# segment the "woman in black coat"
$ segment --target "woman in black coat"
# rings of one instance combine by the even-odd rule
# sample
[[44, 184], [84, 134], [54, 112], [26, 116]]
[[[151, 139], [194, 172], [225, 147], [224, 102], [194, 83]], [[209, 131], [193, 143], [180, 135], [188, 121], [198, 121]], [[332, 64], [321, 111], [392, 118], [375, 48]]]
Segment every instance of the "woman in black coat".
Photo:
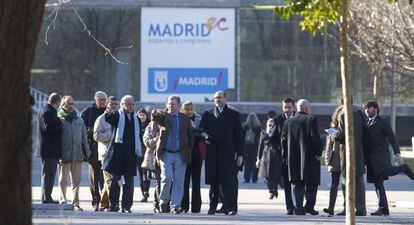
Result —
[[271, 137], [277, 137], [281, 136], [277, 134], [278, 131], [275, 126], [275, 122], [273, 118], [268, 118], [266, 125], [266, 130], [261, 132], [261, 133], [257, 155], [256, 165], [259, 169], [258, 177], [266, 177], [267, 186], [269, 190], [270, 195], [269, 199], [277, 198], [278, 196], [277, 186], [278, 186], [281, 175], [281, 169], [282, 164], [281, 157], [281, 147], [279, 141], [272, 141], [275, 139]]
[[258, 177], [258, 170], [255, 165], [256, 160], [257, 156], [257, 151], [259, 143], [259, 139], [261, 130], [261, 125], [260, 121], [255, 113], [250, 113], [247, 117], [246, 121], [243, 125], [244, 143], [244, 155], [245, 159], [244, 170], [244, 183], [250, 183], [251, 179], [253, 183], [257, 183]]

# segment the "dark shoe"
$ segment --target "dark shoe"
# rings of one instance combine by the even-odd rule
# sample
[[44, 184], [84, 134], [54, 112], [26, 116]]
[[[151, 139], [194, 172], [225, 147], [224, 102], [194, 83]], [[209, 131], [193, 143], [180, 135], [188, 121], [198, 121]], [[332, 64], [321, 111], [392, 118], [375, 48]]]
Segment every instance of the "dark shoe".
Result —
[[101, 207], [100, 206], [99, 211], [108, 211], [106, 210], [110, 207]]
[[305, 210], [299, 210], [297, 209], [294, 211], [295, 215], [306, 215], [306, 214]]
[[385, 208], [381, 207], [378, 209], [378, 210], [372, 213], [371, 212], [371, 216], [388, 216], [389, 214], [389, 210]]
[[161, 213], [170, 213], [170, 211], [171, 211], [169, 206], [166, 204], [162, 204], [161, 203], [160, 208]]
[[276, 196], [272, 193], [270, 193], [269, 198], [271, 200]]
[[334, 215], [334, 211], [332, 209], [324, 208], [323, 211], [328, 214], [332, 216]]
[[99, 210], [99, 205], [94, 205], [93, 207], [95, 212], [98, 212]]
[[200, 210], [191, 210], [191, 213], [200, 213]]
[[257, 180], [254, 180], [251, 182], [256, 184], [257, 182]]
[[366, 216], [367, 215], [367, 211], [365, 210], [356, 210], [355, 215], [358, 216]]
[[233, 216], [237, 214], [237, 212], [233, 210], [231, 210], [227, 212], [226, 215], [231, 216]]
[[124, 209], [123, 207], [122, 212], [123, 213], [131, 213], [131, 210], [129, 209]]
[[119, 211], [119, 207], [111, 207], [107, 209], [106, 212], [118, 212]]
[[223, 209], [218, 209], [220, 210], [215, 210], [215, 213], [222, 214], [226, 214], [227, 212], [227, 210]]
[[216, 211], [217, 210], [211, 208], [209, 209], [207, 214], [210, 215], [214, 215]]
[[346, 214], [345, 210], [341, 211], [342, 212], [335, 214], [338, 216], [345, 216]]
[[288, 209], [287, 211], [287, 215], [294, 215], [294, 209]]
[[143, 197], [140, 201], [140, 202], [145, 203], [143, 202], [148, 202], [148, 198], [147, 197]]
[[308, 213], [312, 215], [318, 215], [319, 213], [319, 212], [313, 209], [308, 209], [307, 208], [306, 213]]
[[408, 177], [412, 180], [414, 180], [414, 173], [412, 169], [406, 164], [402, 165], [402, 166], [404, 169], [404, 171]]
[[174, 208], [171, 212], [171, 214], [181, 214], [182, 212], [183, 211], [179, 208]]

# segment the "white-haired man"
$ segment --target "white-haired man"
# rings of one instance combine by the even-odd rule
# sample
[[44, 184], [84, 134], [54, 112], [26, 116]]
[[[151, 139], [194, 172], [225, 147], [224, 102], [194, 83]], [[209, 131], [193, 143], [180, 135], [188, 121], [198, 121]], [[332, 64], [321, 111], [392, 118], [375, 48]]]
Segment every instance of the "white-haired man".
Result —
[[[286, 120], [285, 124], [284, 124], [281, 137], [282, 145], [282, 158], [288, 166], [289, 181], [293, 184], [294, 188], [295, 204], [295, 215], [304, 215], [308, 213], [312, 215], [316, 215], [319, 213], [313, 209], [316, 202], [316, 195], [318, 186], [320, 182], [320, 157], [322, 153], [322, 145], [318, 131], [318, 125], [315, 117], [311, 115], [311, 109], [309, 101], [305, 99], [300, 99], [297, 103], [297, 109], [298, 113], [290, 119]], [[306, 195], [306, 204], [303, 206], [304, 195]]]
[[133, 96], [127, 95], [121, 99], [121, 106], [119, 110], [114, 112], [114, 109], [108, 107], [106, 111], [105, 118], [106, 122], [112, 125], [114, 134], [111, 141], [106, 155], [104, 160], [103, 169], [104, 170], [110, 173], [111, 177], [109, 184], [109, 192], [110, 206], [109, 211], [118, 211], [117, 206], [119, 202], [119, 193], [120, 188], [118, 182], [121, 178], [121, 176], [124, 176], [124, 181], [121, 206], [123, 212], [131, 213], [131, 208], [133, 203], [134, 179], [134, 175], [136, 177], [137, 157], [142, 157], [142, 153], [140, 135], [140, 127], [139, 118], [134, 113], [134, 108], [135, 102]]

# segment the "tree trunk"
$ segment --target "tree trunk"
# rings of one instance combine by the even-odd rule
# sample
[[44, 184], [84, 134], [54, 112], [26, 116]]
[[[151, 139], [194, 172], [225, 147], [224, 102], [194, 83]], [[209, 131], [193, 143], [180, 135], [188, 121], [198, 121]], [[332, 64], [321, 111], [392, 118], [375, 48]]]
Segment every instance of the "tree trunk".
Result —
[[2, 102], [0, 109], [0, 196], [2, 202], [0, 205], [0, 217], [3, 224], [14, 225], [26, 225], [32, 223], [31, 204], [31, 112], [31, 99], [29, 92], [30, 71], [40, 29], [45, 4], [45, 0], [0, 0], [0, 94]]
[[345, 130], [346, 164], [346, 197], [345, 195], [346, 203], [346, 225], [355, 225], [355, 179], [354, 140], [353, 118], [352, 109], [352, 80], [349, 73], [348, 54], [348, 45], [347, 41], [348, 25], [348, 15], [349, 9], [348, 0], [342, 0], [341, 8], [340, 39], [340, 56], [341, 68], [342, 90], [344, 98], [345, 122]]

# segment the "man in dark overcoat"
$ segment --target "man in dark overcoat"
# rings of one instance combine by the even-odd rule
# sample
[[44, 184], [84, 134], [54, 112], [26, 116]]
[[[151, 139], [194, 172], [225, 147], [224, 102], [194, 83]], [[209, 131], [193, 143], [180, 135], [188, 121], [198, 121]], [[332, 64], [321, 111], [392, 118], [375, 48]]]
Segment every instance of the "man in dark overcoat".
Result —
[[377, 216], [384, 216], [389, 215], [389, 211], [387, 199], [384, 186], [384, 180], [387, 180], [389, 176], [393, 176], [404, 172], [410, 179], [414, 180], [414, 174], [410, 167], [406, 164], [395, 166], [391, 165], [391, 158], [389, 150], [389, 144], [391, 144], [395, 158], [399, 161], [403, 161], [401, 159], [400, 150], [394, 132], [393, 132], [389, 123], [386, 119], [379, 116], [379, 107], [378, 103], [374, 101], [371, 101], [364, 104], [364, 108], [367, 118], [367, 123], [372, 139], [372, 146], [368, 153], [366, 162], [367, 166], [367, 178], [369, 183], [374, 183], [375, 189], [379, 200], [378, 209], [370, 215]]
[[109, 211], [118, 211], [117, 207], [119, 200], [120, 187], [118, 183], [122, 176], [124, 176], [123, 192], [121, 205], [122, 209], [122, 212], [130, 213], [133, 201], [134, 183], [134, 177], [137, 173], [136, 169], [137, 165], [137, 157], [142, 157], [142, 153], [140, 135], [140, 127], [139, 118], [134, 113], [134, 108], [135, 102], [133, 96], [127, 95], [121, 99], [121, 108], [117, 111], [114, 112], [111, 108], [107, 108], [105, 115], [105, 120], [113, 126], [113, 134], [104, 162], [103, 169], [111, 174], [111, 178], [108, 185], [110, 206]]
[[92, 106], [87, 108], [82, 111], [82, 118], [85, 124], [86, 128], [89, 147], [91, 154], [89, 160], [89, 187], [92, 197], [92, 205], [95, 211], [99, 211], [99, 204], [101, 200], [100, 192], [103, 188], [103, 178], [102, 165], [98, 158], [98, 143], [94, 140], [93, 136], [94, 126], [96, 119], [105, 112], [106, 103], [107, 97], [106, 93], [101, 91], [97, 91], [94, 96], [95, 101]]
[[[314, 208], [316, 201], [316, 195], [318, 186], [320, 182], [320, 157], [322, 153], [322, 145], [318, 131], [318, 127], [316, 119], [314, 116], [310, 115], [311, 110], [309, 101], [302, 99], [297, 102], [297, 109], [298, 113], [292, 118], [287, 120], [286, 121], [283, 127], [281, 140], [282, 142], [282, 158], [287, 163], [289, 180], [294, 185], [295, 203], [295, 215], [304, 215], [308, 213], [312, 215], [317, 215], [318, 213]], [[304, 208], [303, 204], [304, 196], [306, 193], [306, 204]]]
[[[271, 138], [271, 142], [272, 142], [274, 146], [280, 146], [281, 139], [281, 135], [283, 128], [284, 122], [295, 115], [294, 106], [294, 100], [290, 98], [287, 98], [282, 101], [282, 109], [283, 113], [275, 117], [275, 122], [276, 130]], [[295, 208], [292, 198], [292, 186], [289, 180], [288, 172], [288, 168], [286, 164], [282, 162], [282, 177], [284, 185], [285, 201], [287, 211], [287, 215], [293, 215]], [[271, 187], [274, 188], [276, 187]]]
[[53, 188], [57, 167], [58, 162], [62, 154], [62, 135], [63, 129], [61, 120], [58, 118], [57, 113], [61, 100], [61, 96], [55, 93], [53, 93], [49, 96], [48, 103], [38, 114], [38, 123], [36, 152], [36, 156], [41, 157], [42, 163], [41, 192], [42, 194], [41, 199], [43, 204], [49, 203], [58, 204], [59, 202], [53, 200], [51, 196]]
[[208, 214], [215, 214], [221, 190], [222, 194], [223, 210], [226, 215], [235, 215], [237, 212], [237, 180], [238, 166], [241, 166], [243, 162], [243, 143], [240, 113], [226, 105], [227, 96], [223, 91], [219, 91], [214, 94], [214, 99], [215, 107], [208, 111], [204, 112], [200, 125], [200, 127], [203, 131], [202, 135], [206, 138], [208, 145], [205, 161], [205, 172], [206, 184], [210, 184], [209, 198], [210, 196], [210, 207]]

